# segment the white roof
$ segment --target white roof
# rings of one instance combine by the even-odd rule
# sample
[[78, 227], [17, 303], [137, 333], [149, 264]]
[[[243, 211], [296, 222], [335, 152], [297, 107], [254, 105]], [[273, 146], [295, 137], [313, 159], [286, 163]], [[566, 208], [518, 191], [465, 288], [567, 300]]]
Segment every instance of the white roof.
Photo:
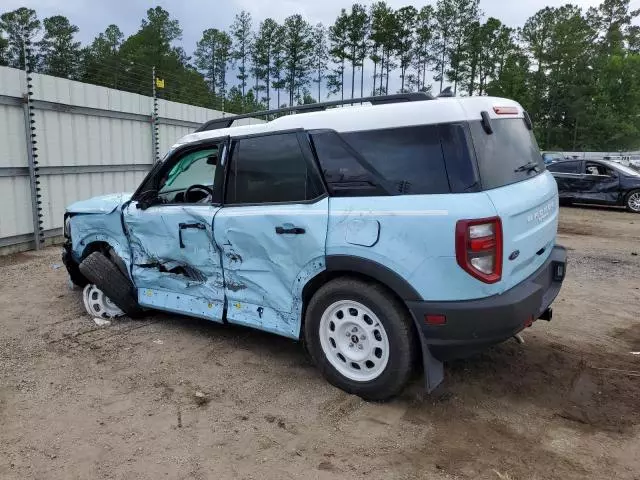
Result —
[[[377, 105], [349, 106], [328, 109], [324, 111], [287, 115], [266, 123], [238, 126], [189, 134], [179, 140], [174, 147], [183, 144], [208, 139], [241, 136], [302, 128], [307, 130], [322, 129], [329, 129], [342, 132], [383, 129], [410, 126], [473, 121], [480, 120], [482, 111], [487, 111], [491, 118], [515, 118], [524, 116], [522, 107], [516, 101], [495, 97], [457, 97], [453, 98], [438, 98], [433, 100], [405, 102]], [[517, 114], [507, 115], [497, 115], [494, 111], [494, 107], [517, 107]]]

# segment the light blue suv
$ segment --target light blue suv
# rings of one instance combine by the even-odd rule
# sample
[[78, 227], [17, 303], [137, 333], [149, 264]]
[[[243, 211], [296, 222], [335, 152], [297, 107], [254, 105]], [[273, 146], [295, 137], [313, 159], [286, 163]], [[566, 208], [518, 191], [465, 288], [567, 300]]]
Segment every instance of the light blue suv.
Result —
[[532, 132], [531, 120], [516, 102], [490, 97], [433, 99], [421, 93], [363, 99], [368, 105], [330, 109], [340, 102], [290, 108], [298, 113], [256, 125], [230, 127], [239, 116], [215, 120], [179, 141], [151, 171], [135, 193], [104, 196], [70, 205], [65, 215], [64, 263], [76, 285], [96, 285], [90, 292], [98, 302], [100, 294], [132, 316], [150, 308], [219, 322], [248, 326], [303, 341], [314, 362], [332, 384], [366, 399], [384, 400], [401, 392], [420, 359], [429, 391], [442, 382], [442, 361], [509, 339], [540, 318], [551, 320], [551, 307], [565, 276], [566, 250], [556, 245], [558, 198], [556, 182], [546, 170]]

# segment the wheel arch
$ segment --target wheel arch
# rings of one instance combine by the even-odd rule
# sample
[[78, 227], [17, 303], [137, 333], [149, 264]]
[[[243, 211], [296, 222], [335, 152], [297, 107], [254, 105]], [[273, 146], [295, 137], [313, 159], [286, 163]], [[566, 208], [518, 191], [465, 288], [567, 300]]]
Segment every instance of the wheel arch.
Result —
[[99, 252], [101, 253], [115, 264], [118, 268], [127, 278], [131, 280], [131, 277], [128, 271], [127, 265], [123, 257], [119, 243], [114, 241], [110, 241], [109, 238], [94, 238], [92, 241], [88, 242], [82, 252], [80, 261], [82, 261], [94, 252]]
[[412, 320], [414, 339], [418, 344], [416, 360], [422, 365], [426, 390], [431, 393], [443, 380], [443, 368], [442, 363], [433, 357], [425, 340], [420, 331], [419, 320], [411, 312], [406, 302], [423, 300], [417, 291], [405, 280], [398, 274], [389, 268], [374, 261], [360, 257], [344, 255], [326, 256], [326, 269], [309, 280], [305, 285], [302, 291], [302, 304], [300, 338], [304, 339], [305, 320], [307, 306], [313, 296], [321, 286], [334, 279], [342, 277], [353, 277], [382, 286], [396, 299]]
[[[407, 314], [414, 318], [406, 304], [407, 301], [418, 301], [423, 300], [418, 292], [404, 279], [400, 275], [389, 268], [375, 261], [361, 257], [346, 255], [328, 255], [325, 260], [325, 269], [310, 279], [305, 285], [302, 291], [302, 298], [301, 327], [304, 328], [307, 305], [318, 289], [331, 280], [342, 277], [348, 277], [357, 278], [370, 283], [375, 283], [387, 289], [406, 310]], [[416, 337], [419, 333], [414, 322]], [[303, 338], [302, 331], [300, 337]]]

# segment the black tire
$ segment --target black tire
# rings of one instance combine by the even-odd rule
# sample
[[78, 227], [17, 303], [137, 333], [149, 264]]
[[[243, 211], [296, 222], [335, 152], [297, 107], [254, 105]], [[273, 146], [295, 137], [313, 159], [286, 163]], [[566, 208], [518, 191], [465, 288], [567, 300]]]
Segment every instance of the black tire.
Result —
[[[319, 289], [308, 304], [305, 317], [305, 343], [312, 360], [323, 375], [331, 384], [351, 394], [355, 394], [368, 401], [384, 401], [396, 396], [402, 391], [410, 377], [417, 354], [417, 345], [413, 322], [405, 308], [389, 291], [380, 285], [351, 278], [341, 278], [330, 281]], [[389, 356], [387, 366], [375, 379], [363, 382], [350, 379], [343, 375], [329, 362], [322, 348], [320, 338], [320, 329], [321, 319], [325, 310], [335, 303], [344, 300], [356, 301], [369, 309], [378, 317], [386, 332], [389, 343]]]
[[118, 267], [100, 252], [94, 252], [87, 257], [79, 266], [80, 272], [88, 279], [90, 283], [94, 284], [105, 293], [107, 297], [129, 316], [136, 316], [140, 315], [141, 311], [136, 298], [133, 286], [127, 277], [125, 277]]
[[77, 263], [69, 261], [65, 265], [66, 269], [69, 275], [69, 277], [72, 283], [77, 286], [83, 288], [89, 283], [88, 281], [80, 271]]
[[631, 205], [631, 200], [632, 196], [640, 195], [640, 190], [632, 190], [632, 191], [628, 193], [625, 199], [625, 206], [629, 212], [636, 213], [640, 213], [640, 209], [634, 208]]

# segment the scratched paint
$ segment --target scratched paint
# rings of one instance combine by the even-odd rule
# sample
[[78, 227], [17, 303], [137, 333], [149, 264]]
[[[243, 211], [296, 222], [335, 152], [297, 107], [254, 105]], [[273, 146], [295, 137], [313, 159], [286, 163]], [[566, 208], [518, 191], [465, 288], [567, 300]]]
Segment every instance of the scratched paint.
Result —
[[[227, 317], [228, 322], [251, 326], [297, 339], [300, 331], [302, 306], [301, 297], [302, 289], [309, 279], [325, 269], [325, 247], [328, 218], [328, 198], [315, 203], [308, 205], [273, 205], [238, 207], [225, 207], [215, 216], [214, 227], [215, 240], [222, 250], [222, 263], [225, 280], [225, 295], [230, 305], [240, 304], [242, 308], [228, 308]], [[304, 229], [304, 234], [276, 234], [276, 227]]]
[[122, 226], [120, 211], [119, 207], [130, 198], [128, 194], [119, 194], [98, 197], [82, 202], [76, 202], [67, 208], [67, 212], [72, 214], [70, 221], [72, 236], [72, 255], [76, 262], [80, 262], [90, 245], [95, 242], [103, 242], [109, 244], [120, 257], [128, 268], [130, 267], [130, 251], [128, 241]]
[[171, 311], [178, 311], [182, 308], [186, 314], [191, 314], [195, 308], [199, 315], [209, 318], [210, 309], [205, 309], [203, 314], [198, 307], [193, 307], [195, 301], [200, 306], [210, 303], [217, 305], [214, 312], [221, 319], [225, 299], [224, 290], [224, 278], [220, 258], [220, 251], [213, 240], [213, 219], [219, 208], [209, 205], [170, 205], [154, 206], [144, 210], [138, 209], [135, 204], [131, 204], [124, 209], [123, 216], [127, 230], [131, 251], [131, 265], [132, 277], [137, 288], [163, 292], [162, 300], [159, 304], [156, 296], [139, 295], [141, 304]]

